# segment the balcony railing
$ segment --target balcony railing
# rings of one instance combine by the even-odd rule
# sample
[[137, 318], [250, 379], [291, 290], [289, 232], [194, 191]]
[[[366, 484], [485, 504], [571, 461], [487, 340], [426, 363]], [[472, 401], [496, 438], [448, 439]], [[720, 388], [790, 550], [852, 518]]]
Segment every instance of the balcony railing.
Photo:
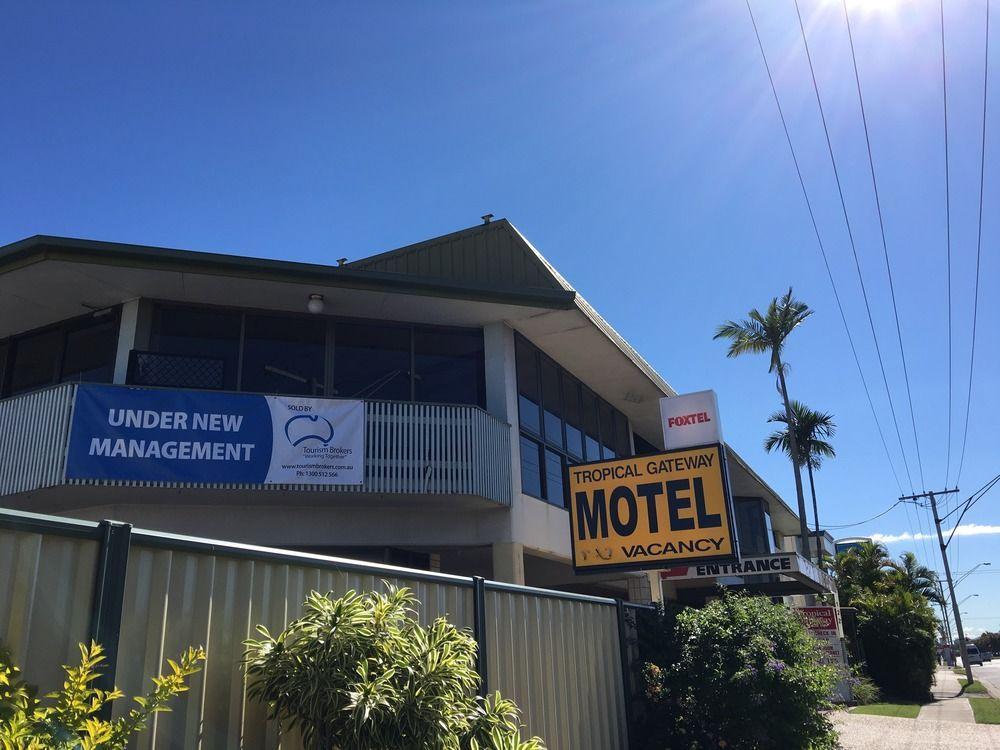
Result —
[[365, 477], [363, 485], [190, 484], [66, 479], [65, 464], [76, 384], [67, 383], [0, 401], [0, 497], [65, 484], [146, 487], [222, 488], [238, 490], [377, 493], [478, 496], [506, 506], [511, 504], [510, 426], [475, 406], [378, 401], [365, 401], [366, 427]]

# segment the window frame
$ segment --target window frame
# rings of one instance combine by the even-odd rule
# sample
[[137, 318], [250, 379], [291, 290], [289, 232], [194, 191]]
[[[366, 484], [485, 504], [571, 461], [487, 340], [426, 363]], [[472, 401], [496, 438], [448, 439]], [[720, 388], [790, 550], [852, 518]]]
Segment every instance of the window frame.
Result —
[[[631, 425], [627, 416], [608, 401], [602, 398], [579, 377], [564, 367], [521, 334], [515, 331], [515, 387], [518, 398], [518, 438], [528, 440], [537, 448], [541, 477], [541, 498], [521, 488], [524, 494], [568, 511], [569, 507], [568, 489], [564, 480], [562, 502], [557, 504], [548, 498], [548, 484], [546, 466], [546, 450], [561, 455], [563, 472], [570, 466], [603, 460], [605, 428], [600, 414], [602, 405], [611, 412], [610, 439], [615, 440], [614, 424], [617, 414], [624, 422], [630, 455], [634, 454], [631, 438]], [[539, 397], [539, 432], [523, 427], [520, 417], [520, 393], [517, 355], [519, 348], [534, 358], [533, 366], [537, 382], [535, 387]], [[546, 360], [552, 363], [556, 369], [559, 397], [560, 444], [551, 443], [546, 434], [542, 365]], [[567, 447], [566, 434], [567, 419], [565, 413], [567, 378], [577, 382], [577, 396], [579, 404], [582, 440], [582, 455], [578, 457], [572, 454]], [[587, 422], [586, 407], [588, 393], [593, 399], [598, 435], [598, 449], [602, 455], [594, 457], [587, 456]]]
[[[121, 329], [121, 305], [114, 305], [12, 335], [0, 340], [0, 344], [4, 348], [0, 352], [0, 398], [7, 398], [16, 395], [26, 394], [66, 382], [79, 382], [62, 380], [64, 372], [67, 338], [69, 334], [89, 327], [88, 323], [93, 322], [93, 327], [110, 320], [115, 333], [115, 351], [111, 363], [113, 381], [115, 364], [117, 357], [117, 344]], [[14, 371], [13, 365], [19, 341], [46, 333], [59, 332], [59, 338], [54, 359], [52, 373], [48, 382], [11, 394], [10, 389]]]
[[[337, 324], [375, 325], [407, 329], [409, 333], [409, 400], [375, 398], [366, 400], [406, 403], [417, 403], [474, 406], [486, 410], [485, 360], [485, 335], [482, 327], [437, 325], [364, 317], [354, 317], [339, 315], [318, 315], [293, 311], [181, 302], [161, 299], [148, 299], [152, 306], [151, 320], [155, 320], [156, 310], [166, 308], [204, 310], [235, 313], [241, 316], [241, 327], [237, 363], [237, 372], [235, 392], [256, 393], [242, 390], [242, 380], [246, 334], [246, 322], [248, 314], [272, 317], [284, 317], [294, 320], [313, 320], [318, 318], [326, 322], [324, 364], [324, 398], [351, 398], [335, 393], [335, 388]], [[477, 394], [481, 400], [477, 403], [415, 401], [416, 390], [414, 379], [415, 357], [415, 334], [418, 329], [442, 333], [451, 332], [469, 334], [476, 333], [483, 341], [483, 354], [476, 387]], [[150, 328], [150, 352], [153, 332]], [[268, 392], [264, 395], [273, 395], [277, 392]]]

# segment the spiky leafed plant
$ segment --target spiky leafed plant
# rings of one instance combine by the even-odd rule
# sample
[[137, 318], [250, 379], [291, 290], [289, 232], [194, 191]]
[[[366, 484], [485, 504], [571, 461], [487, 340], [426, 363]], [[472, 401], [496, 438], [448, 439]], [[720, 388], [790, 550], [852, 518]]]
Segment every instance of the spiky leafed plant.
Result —
[[894, 563], [888, 555], [887, 549], [880, 543], [866, 541], [845, 552], [838, 553], [833, 562], [832, 571], [836, 581], [842, 605], [852, 606], [855, 601], [868, 594], [883, 593], [887, 588], [889, 574], [894, 568]]
[[[793, 423], [793, 419], [785, 374], [786, 363], [782, 360], [787, 337], [813, 313], [808, 305], [794, 298], [791, 287], [788, 292], [780, 298], [773, 298], [764, 314], [755, 308], [748, 313], [747, 319], [740, 321], [730, 321], [717, 327], [714, 339], [728, 339], [730, 343], [727, 356], [733, 358], [749, 353], [768, 354], [770, 359], [769, 372], [776, 373], [778, 386], [788, 423]], [[792, 459], [803, 548], [808, 555], [808, 531], [797, 441], [793, 431], [790, 435], [791, 448], [790, 455]], [[817, 548], [817, 561], [820, 553]]]
[[274, 637], [263, 625], [256, 628], [263, 638], [245, 641], [244, 667], [249, 681], [248, 697], [267, 704], [269, 718], [278, 721], [282, 730], [298, 729], [308, 750], [545, 750], [539, 739], [521, 741], [518, 707], [498, 695], [485, 700], [474, 695], [480, 679], [475, 669], [476, 641], [441, 617], [426, 627], [417, 622], [413, 609], [417, 602], [408, 590], [389, 587], [388, 593], [350, 591], [340, 598], [312, 592], [306, 600], [304, 614]]
[[906, 551], [901, 554], [899, 562], [895, 562], [891, 564], [892, 569], [889, 573], [889, 579], [892, 585], [915, 594], [923, 596], [930, 602], [940, 605], [944, 604], [938, 590], [937, 574], [929, 568], [919, 563], [916, 556], [913, 552]]
[[[791, 403], [792, 421], [794, 425], [795, 440], [799, 451], [799, 463], [807, 468], [814, 514], [817, 554], [821, 554], [820, 529], [817, 499], [813, 472], [820, 467], [824, 459], [836, 457], [834, 447], [827, 441], [836, 433], [836, 427], [831, 414], [814, 410], [793, 399]], [[783, 410], [772, 414], [767, 421], [773, 423], [783, 423], [786, 427], [777, 430], [767, 437], [764, 443], [765, 450], [769, 452], [780, 449], [787, 455], [791, 455], [791, 431], [787, 414]]]

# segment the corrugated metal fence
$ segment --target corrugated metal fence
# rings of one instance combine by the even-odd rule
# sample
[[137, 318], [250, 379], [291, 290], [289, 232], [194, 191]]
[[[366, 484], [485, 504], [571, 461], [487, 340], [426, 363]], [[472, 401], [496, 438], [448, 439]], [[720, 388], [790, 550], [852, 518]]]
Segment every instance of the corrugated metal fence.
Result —
[[365, 479], [363, 485], [261, 485], [239, 484], [214, 485], [155, 482], [118, 482], [65, 479], [65, 458], [77, 384], [67, 383], [0, 401], [0, 497], [64, 483], [131, 486], [223, 488], [233, 490], [291, 490], [318, 492], [348, 492], [477, 495], [507, 506], [511, 504], [510, 426], [476, 406], [380, 401], [365, 401], [366, 441]]
[[[137, 530], [121, 524], [81, 522], [0, 510], [0, 640], [10, 646], [28, 678], [47, 690], [61, 684], [60, 664], [76, 663], [76, 643], [96, 637], [116, 659], [115, 683], [129, 695], [142, 693], [164, 662], [189, 645], [205, 645], [209, 660], [172, 713], [158, 715], [150, 731], [133, 745], [138, 748], [279, 748], [277, 728], [265, 719], [263, 706], [246, 701], [246, 685], [239, 668], [243, 639], [253, 636], [256, 623], [277, 631], [300, 614], [302, 602], [311, 590], [336, 592], [379, 590], [387, 583], [410, 587], [421, 602], [419, 616], [425, 623], [441, 615], [474, 633], [480, 645], [480, 669], [490, 691], [499, 690], [520, 705], [528, 732], [542, 736], [552, 750], [625, 750], [628, 745], [628, 705], [623, 680], [625, 606], [612, 600], [279, 550]], [[286, 736], [280, 747], [297, 747]]]

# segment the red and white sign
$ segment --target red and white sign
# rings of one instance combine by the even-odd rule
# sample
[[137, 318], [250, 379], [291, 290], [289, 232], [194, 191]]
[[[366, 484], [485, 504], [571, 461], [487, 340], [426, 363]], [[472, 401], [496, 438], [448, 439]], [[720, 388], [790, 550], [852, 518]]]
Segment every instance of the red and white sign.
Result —
[[707, 390], [660, 399], [661, 420], [664, 438], [665, 449], [670, 450], [723, 442], [716, 395], [713, 391]]

